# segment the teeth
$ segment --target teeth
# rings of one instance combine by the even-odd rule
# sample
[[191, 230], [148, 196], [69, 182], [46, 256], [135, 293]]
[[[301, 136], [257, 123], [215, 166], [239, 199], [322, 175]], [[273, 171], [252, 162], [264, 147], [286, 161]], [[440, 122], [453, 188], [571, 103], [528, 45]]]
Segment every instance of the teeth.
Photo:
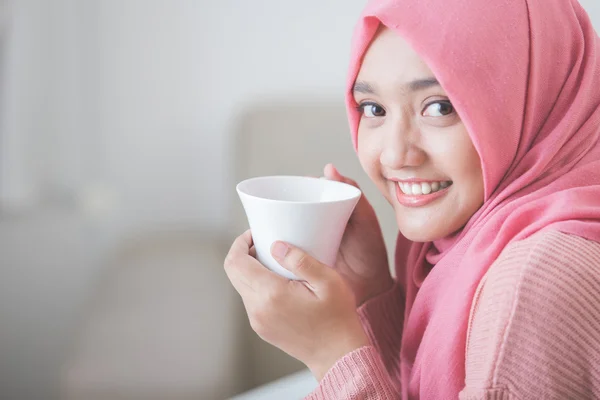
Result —
[[430, 184], [425, 182], [423, 183], [421, 183], [421, 189], [422, 193], [426, 195], [426, 194], [430, 194], [432, 192], [432, 188]]
[[399, 187], [404, 194], [416, 196], [421, 195], [427, 195], [438, 191], [445, 188], [449, 187], [452, 183], [451, 181], [445, 181], [443, 182], [435, 182], [427, 183], [429, 182], [415, 183], [408, 183], [398, 182]]

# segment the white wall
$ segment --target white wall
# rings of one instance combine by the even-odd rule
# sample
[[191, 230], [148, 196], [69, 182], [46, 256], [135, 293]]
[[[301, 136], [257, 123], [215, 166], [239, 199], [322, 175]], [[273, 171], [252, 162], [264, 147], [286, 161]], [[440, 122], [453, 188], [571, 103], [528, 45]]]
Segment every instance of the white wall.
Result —
[[589, 14], [595, 27], [597, 31], [600, 31], [600, 2], [597, 0], [579, 0], [581, 5], [584, 7]]
[[354, 0], [285, 2], [276, 0], [245, 1], [237, 0], [205, 1], [108, 0], [86, 4], [89, 12], [98, 15], [92, 45], [97, 45], [93, 80], [98, 98], [97, 126], [91, 127], [104, 142], [106, 181], [118, 194], [124, 224], [132, 228], [164, 223], [203, 226], [208, 229], [222, 229], [234, 194], [230, 168], [231, 162], [229, 139], [237, 114], [246, 104], [274, 96], [291, 97], [298, 93], [339, 95], [341, 102], [351, 30], [365, 0]]
[[55, 0], [51, 2], [40, 0], [17, 1], [10, 2], [10, 7], [5, 7], [0, 11], [11, 13], [0, 15], [6, 22], [6, 30], [2, 30], [2, 97], [1, 133], [0, 138], [0, 203], [4, 210], [15, 208], [20, 209], [38, 204], [49, 197], [62, 198], [86, 176], [81, 160], [86, 147], [78, 125], [81, 116], [80, 69], [76, 10], [73, 6], [77, 0]]

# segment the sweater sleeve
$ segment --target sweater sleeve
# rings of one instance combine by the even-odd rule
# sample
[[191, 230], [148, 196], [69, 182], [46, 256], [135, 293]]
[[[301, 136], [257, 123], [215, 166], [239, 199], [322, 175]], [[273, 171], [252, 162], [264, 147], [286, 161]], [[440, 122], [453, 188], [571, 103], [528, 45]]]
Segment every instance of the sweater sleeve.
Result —
[[390, 290], [368, 301], [357, 310], [365, 331], [370, 341], [371, 345], [360, 348], [346, 355], [337, 362], [326, 374], [315, 391], [308, 396], [305, 400], [394, 400], [400, 398], [400, 346], [402, 334], [404, 307], [404, 296], [400, 286], [396, 283]]
[[346, 355], [335, 364], [327, 373], [316, 388], [305, 400], [395, 400], [400, 398], [390, 377], [385, 369], [383, 362], [374, 346], [365, 346]]
[[463, 400], [500, 399], [585, 399], [600, 398], [600, 244], [574, 236], [552, 231], [533, 236], [506, 249], [481, 282], [473, 302], [467, 340], [466, 365], [466, 385], [459, 398]]
[[380, 355], [388, 373], [399, 382], [400, 380], [400, 353], [404, 319], [404, 310], [405, 302], [404, 293], [400, 284], [396, 282], [393, 287], [385, 293], [377, 297], [366, 302], [358, 309], [358, 313], [365, 331], [370, 341]]

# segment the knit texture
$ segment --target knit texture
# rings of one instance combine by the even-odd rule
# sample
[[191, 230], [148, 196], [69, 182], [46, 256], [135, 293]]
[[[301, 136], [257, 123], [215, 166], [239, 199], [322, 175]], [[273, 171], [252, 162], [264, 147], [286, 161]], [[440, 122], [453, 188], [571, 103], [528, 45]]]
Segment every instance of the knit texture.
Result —
[[466, 388], [461, 394], [461, 399], [490, 398], [488, 394], [501, 392], [525, 399], [581, 399], [600, 398], [600, 244], [577, 237], [556, 232], [548, 232], [517, 243], [504, 253], [488, 272], [481, 284], [473, 304], [467, 347], [466, 370]]
[[317, 388], [307, 399], [315, 400], [334, 399], [359, 400], [374, 399], [372, 400], [396, 399], [394, 384], [384, 367], [381, 356], [373, 346], [366, 346], [348, 354], [338, 361], [322, 380]]
[[[549, 399], [587, 399], [600, 398], [600, 243], [554, 231], [545, 231], [507, 247], [482, 280], [473, 299], [469, 324], [465, 366], [466, 376], [459, 398], [464, 400]], [[393, 289], [366, 303], [358, 310], [372, 344], [348, 354], [330, 369], [318, 387], [307, 399], [314, 400], [387, 400], [417, 397], [401, 395], [401, 367], [400, 344], [402, 340], [403, 310], [404, 296], [400, 285], [395, 285]], [[457, 398], [451, 393], [445, 393], [440, 399]]]

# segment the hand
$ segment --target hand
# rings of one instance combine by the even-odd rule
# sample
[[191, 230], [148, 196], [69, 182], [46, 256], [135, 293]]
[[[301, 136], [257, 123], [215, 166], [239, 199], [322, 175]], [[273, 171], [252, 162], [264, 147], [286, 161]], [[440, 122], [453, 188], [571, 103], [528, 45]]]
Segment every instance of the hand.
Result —
[[242, 298], [252, 328], [262, 339], [301, 361], [309, 368], [319, 381], [343, 355], [369, 344], [355, 309], [354, 296], [344, 280], [335, 270], [319, 262], [298, 248], [281, 242], [275, 242], [271, 250], [274, 257], [284, 267], [304, 281], [288, 280], [267, 269], [254, 258], [251, 232], [247, 231], [235, 240], [225, 260], [224, 266], [229, 279]]
[[[390, 274], [386, 248], [381, 229], [374, 210], [363, 193], [351, 216], [342, 239], [336, 262], [335, 268], [346, 280], [352, 289], [356, 299], [357, 306], [393, 287], [393, 280]], [[357, 182], [341, 175], [332, 164], [327, 164], [324, 169], [325, 178], [349, 184], [358, 188]]]

